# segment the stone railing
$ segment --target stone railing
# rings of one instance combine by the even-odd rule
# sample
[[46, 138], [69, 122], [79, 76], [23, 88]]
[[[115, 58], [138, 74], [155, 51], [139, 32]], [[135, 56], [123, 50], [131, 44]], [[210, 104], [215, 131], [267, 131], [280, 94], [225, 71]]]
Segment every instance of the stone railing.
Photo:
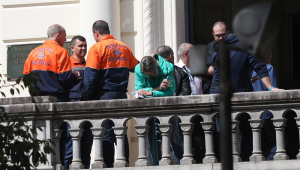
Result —
[[[146, 153], [146, 138], [149, 127], [147, 124], [150, 119], [156, 117], [160, 123], [159, 127], [162, 134], [162, 157], [156, 169], [170, 168], [183, 169], [222, 169], [214, 153], [213, 137], [213, 133], [215, 126], [214, 117], [218, 113], [219, 105], [219, 95], [201, 95], [197, 96], [166, 97], [143, 99], [132, 99], [76, 102], [56, 103], [54, 97], [29, 97], [0, 99], [0, 104], [8, 114], [23, 113], [31, 123], [42, 127], [43, 131], [38, 133], [38, 139], [52, 139], [56, 144], [54, 147], [57, 155], [48, 155], [49, 164], [45, 165], [41, 165], [36, 168], [41, 169], [63, 169], [60, 159], [59, 148], [59, 142], [61, 135], [60, 125], [64, 122], [68, 122], [71, 127], [70, 132], [73, 142], [73, 160], [71, 165], [71, 169], [78, 169], [82, 166], [80, 155], [80, 142], [83, 130], [82, 128], [83, 123], [89, 121], [93, 126], [91, 129], [94, 136], [95, 154], [95, 158], [91, 168], [98, 169], [105, 167], [102, 150], [102, 138], [105, 129], [102, 126], [105, 121], [109, 119], [113, 121], [115, 126], [113, 127], [117, 140], [117, 155], [115, 159], [114, 167], [124, 167], [128, 165], [125, 160], [124, 139], [127, 131], [126, 122], [130, 119], [135, 119], [137, 123], [135, 126], [138, 137], [138, 145], [139, 155], [134, 167], [129, 167], [125, 169], [152, 169], [155, 167], [149, 165]], [[294, 111], [297, 116], [295, 119], [300, 128], [300, 90], [289, 90], [291, 91], [239, 93], [233, 95], [232, 100], [232, 131], [233, 147], [234, 169], [300, 169], [300, 162], [297, 160], [289, 160], [285, 150], [285, 144], [284, 131], [286, 123], [285, 114], [289, 111]], [[237, 151], [236, 142], [237, 127], [239, 123], [238, 118], [242, 113], [246, 113], [250, 115], [249, 121], [252, 129], [253, 139], [253, 151], [249, 162], [242, 162]], [[276, 154], [273, 161], [264, 161], [261, 149], [261, 130], [263, 121], [261, 116], [267, 111], [271, 111], [274, 117], [272, 120], [276, 131], [276, 143], [277, 147]], [[180, 161], [180, 165], [173, 165], [170, 154], [170, 134], [172, 130], [172, 124], [170, 123], [175, 116], [178, 116], [181, 120], [180, 126], [183, 134], [184, 152], [183, 158]], [[205, 147], [206, 153], [202, 164], [195, 164], [192, 153], [192, 133], [194, 129], [193, 119], [197, 116], [201, 116], [203, 120], [201, 123], [205, 136]], [[300, 153], [296, 156], [300, 160]]]

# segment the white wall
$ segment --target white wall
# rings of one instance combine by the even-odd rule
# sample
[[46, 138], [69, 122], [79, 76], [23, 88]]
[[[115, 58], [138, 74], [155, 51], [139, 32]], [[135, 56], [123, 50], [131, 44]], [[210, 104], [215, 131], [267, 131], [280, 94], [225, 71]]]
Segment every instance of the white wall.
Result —
[[165, 45], [166, 45], [170, 46], [173, 50], [174, 51], [175, 63], [180, 59], [177, 57], [177, 50], [180, 45], [180, 44], [185, 42], [185, 32], [184, 11], [184, 0], [175, 0], [177, 1], [171, 0], [164, 0], [164, 12], [163, 10], [164, 18], [164, 31]]
[[[67, 34], [68, 39], [80, 33], [80, 26], [79, 28], [80, 21], [78, 20], [79, 16], [79, 0], [10, 0], [1, 0], [1, 16], [0, 14], [1, 22], [0, 32], [1, 38], [0, 45], [1, 63], [3, 64], [1, 68], [1, 74], [7, 74], [7, 48], [5, 48], [9, 45], [25, 44], [40, 43], [47, 39], [47, 28], [51, 25], [55, 23], [60, 24], [65, 27]], [[10, 97], [29, 96], [28, 90], [21, 90], [21, 95], [17, 95], [11, 96], [9, 92], [9, 88], [5, 88], [3, 89], [9, 98]], [[14, 81], [13, 81], [8, 82], [13, 85]]]

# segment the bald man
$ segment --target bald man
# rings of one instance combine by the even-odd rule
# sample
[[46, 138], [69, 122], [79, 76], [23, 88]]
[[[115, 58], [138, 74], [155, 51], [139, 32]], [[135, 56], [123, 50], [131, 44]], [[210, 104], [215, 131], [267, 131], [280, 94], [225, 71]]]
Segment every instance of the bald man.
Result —
[[63, 46], [66, 40], [66, 32], [62, 25], [54, 24], [49, 27], [47, 32], [48, 38], [42, 45], [32, 50], [24, 64], [23, 77], [24, 84], [29, 87], [29, 91], [32, 96], [53, 96], [57, 98], [57, 102], [64, 102], [68, 100], [68, 91], [76, 80], [76, 76], [72, 72], [70, 58], [67, 50]]

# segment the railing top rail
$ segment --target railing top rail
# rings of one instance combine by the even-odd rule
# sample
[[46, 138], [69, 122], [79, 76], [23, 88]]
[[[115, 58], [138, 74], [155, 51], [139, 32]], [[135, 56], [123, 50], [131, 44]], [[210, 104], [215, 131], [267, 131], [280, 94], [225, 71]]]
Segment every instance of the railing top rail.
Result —
[[[112, 100], [92, 101], [72, 102], [56, 103], [54, 97], [47, 96], [14, 98], [0, 99], [0, 105], [4, 107], [7, 113], [24, 113], [29, 116], [37, 116], [39, 117], [48, 116], [60, 118], [64, 117], [77, 118], [82, 116], [89, 117], [105, 117], [109, 116], [113, 117], [120, 116], [128, 116], [170, 114], [174, 114], [198, 112], [217, 112], [218, 110], [219, 95], [196, 95], [194, 96], [181, 96], [163, 97], [143, 99], [124, 99]], [[232, 98], [232, 110], [247, 110], [256, 108], [257, 109], [271, 109], [283, 107], [289, 107], [291, 106], [296, 107], [300, 106], [300, 90], [285, 90], [287, 91], [269, 92], [259, 92], [235, 93]]]

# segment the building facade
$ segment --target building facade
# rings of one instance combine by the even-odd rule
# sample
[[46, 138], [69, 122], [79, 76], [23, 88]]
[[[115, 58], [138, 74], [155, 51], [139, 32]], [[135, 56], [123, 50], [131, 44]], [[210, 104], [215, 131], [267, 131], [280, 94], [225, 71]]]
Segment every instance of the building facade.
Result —
[[[176, 50], [181, 43], [185, 42], [184, 9], [184, 0], [124, 0], [41, 0], [1, 0], [0, 13], [1, 20], [0, 35], [1, 73], [10, 76], [8, 73], [11, 69], [21, 68], [27, 56], [8, 56], [8, 51], [11, 46], [20, 45], [27, 45], [41, 43], [47, 39], [47, 28], [52, 24], [56, 23], [65, 27], [67, 34], [67, 42], [75, 35], [81, 35], [87, 38], [88, 49], [95, 43], [92, 33], [92, 24], [97, 20], [103, 20], [107, 21], [110, 27], [111, 33], [116, 39], [122, 41], [130, 47], [138, 60], [145, 56], [155, 52], [158, 47], [165, 44], [171, 46], [176, 54]], [[129, 92], [134, 91], [134, 74], [130, 74]], [[9, 60], [14, 60], [15, 64], [8, 65]], [[25, 96], [29, 94], [24, 91], [20, 96]], [[10, 81], [7, 83], [12, 83], [15, 81]], [[10, 96], [8, 91], [7, 96]]]

